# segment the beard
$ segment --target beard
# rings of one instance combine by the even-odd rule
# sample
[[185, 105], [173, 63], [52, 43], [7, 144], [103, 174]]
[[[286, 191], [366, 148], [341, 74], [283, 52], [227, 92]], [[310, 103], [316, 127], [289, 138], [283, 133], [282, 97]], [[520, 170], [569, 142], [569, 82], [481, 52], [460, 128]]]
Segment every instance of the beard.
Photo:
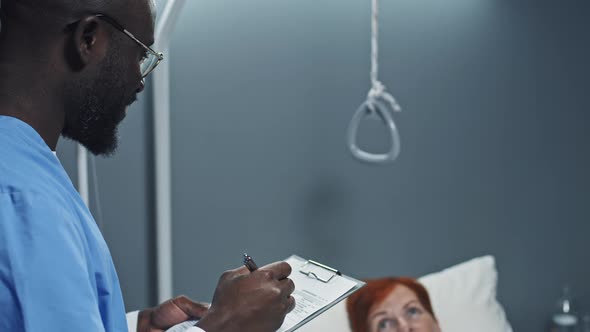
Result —
[[129, 85], [125, 84], [125, 66], [122, 62], [119, 50], [113, 45], [110, 51], [98, 69], [96, 75], [90, 78], [86, 77], [78, 80], [67, 85], [65, 90], [68, 97], [65, 107], [65, 122], [61, 135], [79, 143], [89, 150], [91, 154], [109, 156], [115, 153], [118, 146], [118, 126], [125, 116], [127, 106], [135, 100], [135, 90], [131, 93], [127, 92]]

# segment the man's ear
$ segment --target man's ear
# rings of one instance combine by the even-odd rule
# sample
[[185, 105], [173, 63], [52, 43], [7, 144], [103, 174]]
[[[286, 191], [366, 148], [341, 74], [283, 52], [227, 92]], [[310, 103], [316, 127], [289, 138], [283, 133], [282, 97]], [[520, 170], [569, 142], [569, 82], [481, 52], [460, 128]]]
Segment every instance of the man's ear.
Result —
[[100, 63], [106, 55], [109, 39], [109, 34], [106, 30], [100, 19], [94, 16], [87, 16], [80, 20], [75, 27], [73, 32], [71, 41], [68, 46], [67, 57], [74, 70], [77, 71], [81, 70], [86, 66]]

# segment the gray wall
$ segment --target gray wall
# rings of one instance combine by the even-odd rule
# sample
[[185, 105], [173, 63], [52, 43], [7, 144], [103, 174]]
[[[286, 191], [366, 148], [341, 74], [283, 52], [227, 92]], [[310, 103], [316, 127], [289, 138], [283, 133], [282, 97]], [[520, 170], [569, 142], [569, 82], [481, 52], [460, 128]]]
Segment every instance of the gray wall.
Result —
[[[320, 260], [355, 276], [422, 275], [479, 255], [492, 254], [498, 259], [500, 298], [516, 331], [542, 331], [564, 283], [572, 284], [582, 311], [590, 312], [590, 268], [588, 262], [590, 170], [587, 91], [590, 72], [590, 7], [586, 1], [417, 0], [382, 1], [381, 78], [405, 108], [396, 118], [403, 140], [402, 154], [396, 163], [381, 168], [355, 162], [346, 150], [344, 138], [349, 119], [368, 91], [370, 1], [334, 0], [256, 1], [188, 1], [172, 43], [172, 143], [175, 292], [209, 301], [220, 272], [239, 265], [241, 252], [247, 251], [264, 264], [297, 253]], [[97, 160], [105, 234], [115, 258], [129, 309], [154, 304], [152, 154], [149, 96], [144, 96], [123, 125], [121, 151], [113, 160]], [[384, 150], [385, 133], [378, 122], [368, 122], [361, 132], [363, 147]], [[71, 164], [72, 148], [62, 146], [64, 164]]]

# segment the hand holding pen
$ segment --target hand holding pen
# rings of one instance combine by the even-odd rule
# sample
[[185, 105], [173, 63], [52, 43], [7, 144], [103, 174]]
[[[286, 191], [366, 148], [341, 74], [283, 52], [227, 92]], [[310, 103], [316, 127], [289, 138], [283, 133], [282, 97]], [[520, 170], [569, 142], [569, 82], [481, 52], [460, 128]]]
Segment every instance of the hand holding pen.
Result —
[[291, 266], [285, 262], [277, 262], [258, 268], [251, 256], [244, 254], [244, 266], [234, 270], [227, 271], [220, 277], [209, 312], [196, 325], [208, 332], [223, 331], [277, 331], [282, 324], [287, 313], [295, 308], [295, 300], [291, 295], [294, 290], [294, 282], [287, 277], [291, 274]]

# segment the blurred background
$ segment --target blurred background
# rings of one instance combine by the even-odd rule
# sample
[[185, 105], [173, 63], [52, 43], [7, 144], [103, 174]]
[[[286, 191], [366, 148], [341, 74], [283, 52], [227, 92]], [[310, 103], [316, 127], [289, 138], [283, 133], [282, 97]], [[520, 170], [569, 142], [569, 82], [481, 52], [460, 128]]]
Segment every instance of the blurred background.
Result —
[[[402, 138], [402, 152], [397, 162], [384, 166], [365, 165], [352, 158], [344, 141], [348, 123], [370, 87], [370, 0], [226, 0], [204, 1], [191, 0], [186, 3], [176, 27], [166, 59], [171, 65], [172, 196], [174, 293], [210, 302], [219, 274], [240, 265], [242, 252], [248, 252], [261, 264], [283, 259], [294, 253], [326, 263], [358, 278], [392, 275], [421, 276], [483, 254], [495, 255], [499, 272], [498, 296], [515, 331], [544, 331], [564, 285], [571, 285], [580, 312], [590, 312], [590, 169], [588, 93], [590, 70], [590, 5], [589, 1], [511, 0], [381, 0], [380, 78], [405, 109], [394, 116]], [[150, 83], [121, 126], [121, 146], [115, 157], [96, 160], [100, 203], [91, 195], [91, 205], [115, 259], [128, 311], [156, 304], [154, 154], [152, 87]], [[374, 151], [387, 150], [387, 132], [379, 121], [367, 121], [360, 132], [361, 147]], [[75, 183], [76, 177], [76, 146], [70, 141], [61, 144], [57, 153]]]

